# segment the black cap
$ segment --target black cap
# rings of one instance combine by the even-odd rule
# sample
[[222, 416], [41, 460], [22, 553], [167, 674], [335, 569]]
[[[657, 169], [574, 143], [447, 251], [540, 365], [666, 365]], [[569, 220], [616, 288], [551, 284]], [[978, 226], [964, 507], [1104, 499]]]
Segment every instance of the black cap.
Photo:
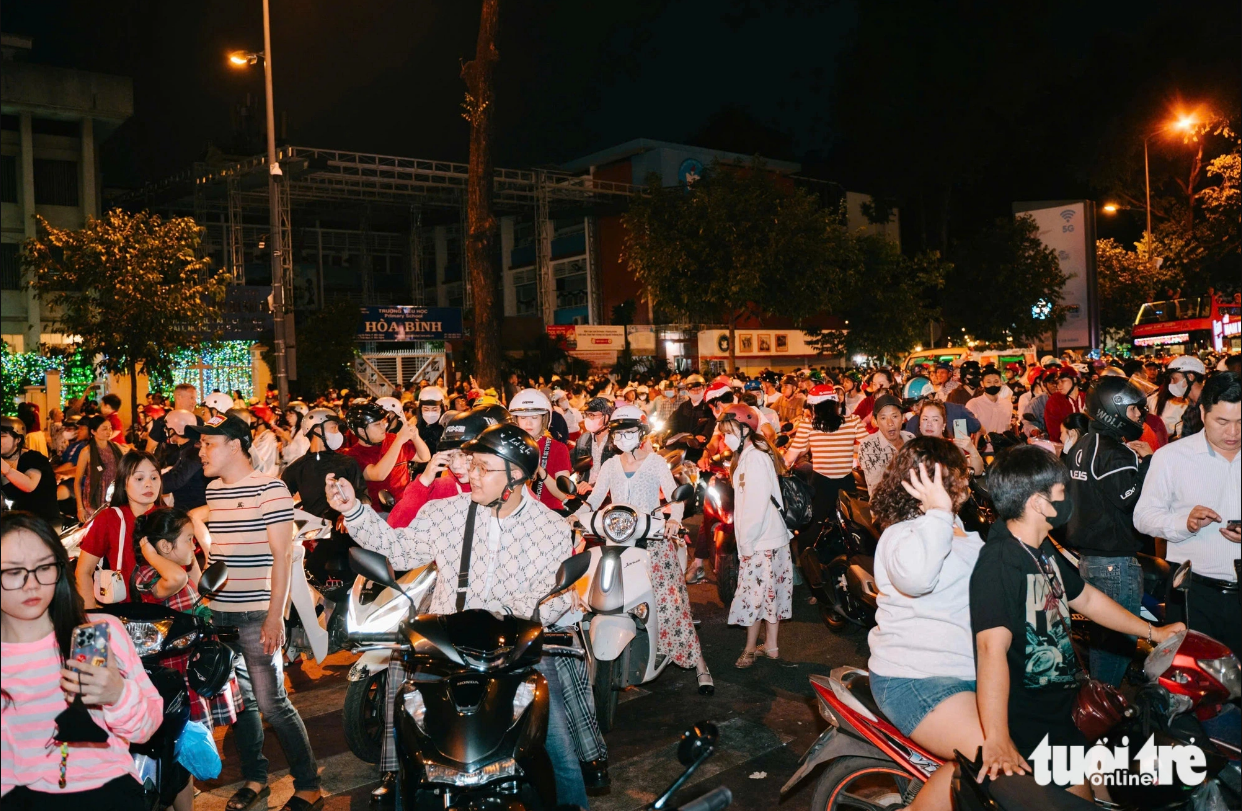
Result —
[[898, 398], [891, 395], [885, 394], [876, 398], [874, 402], [873, 414], [878, 415], [883, 408], [890, 406], [896, 407], [899, 411], [903, 411], [902, 404]]
[[235, 416], [216, 415], [205, 421], [202, 425], [185, 427], [186, 436], [192, 438], [196, 436], [210, 435], [223, 436], [230, 440], [234, 439], [242, 441], [243, 450], [248, 450], [251, 442], [251, 429], [243, 420]]

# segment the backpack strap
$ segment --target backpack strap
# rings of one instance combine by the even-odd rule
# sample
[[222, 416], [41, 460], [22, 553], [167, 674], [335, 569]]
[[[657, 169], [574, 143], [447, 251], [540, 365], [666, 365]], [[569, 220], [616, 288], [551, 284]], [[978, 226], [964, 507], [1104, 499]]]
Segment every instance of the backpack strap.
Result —
[[476, 515], [478, 504], [472, 500], [466, 518], [457, 587], [456, 611], [460, 612], [464, 610], [467, 597], [471, 557]]

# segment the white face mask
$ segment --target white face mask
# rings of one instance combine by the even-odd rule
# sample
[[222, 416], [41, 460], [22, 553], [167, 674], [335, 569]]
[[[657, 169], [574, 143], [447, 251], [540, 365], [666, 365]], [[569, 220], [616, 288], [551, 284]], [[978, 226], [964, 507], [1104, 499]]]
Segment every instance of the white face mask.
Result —
[[591, 433], [598, 433], [603, 427], [603, 419], [598, 417], [592, 417], [584, 419], [584, 424], [587, 431]]
[[424, 421], [428, 424], [434, 424], [438, 422], [441, 416], [441, 411], [438, 409], [423, 409], [421, 413]]
[[324, 442], [330, 450], [336, 450], [340, 448], [344, 441], [344, 436], [340, 431], [330, 432], [324, 428]]
[[741, 443], [741, 438], [734, 434], [724, 434], [724, 442], [729, 449], [733, 451], [737, 451]]
[[666, 390], [662, 392], [663, 396], [672, 399], [675, 395], [675, 391], [671, 390]]
[[640, 442], [639, 436], [631, 433], [614, 436], [614, 443], [618, 449], [625, 453], [631, 452], [639, 446]]
[[1174, 397], [1181, 398], [1185, 396], [1188, 390], [1188, 385], [1187, 381], [1183, 380], [1178, 382], [1169, 384], [1168, 389], [1169, 393]]

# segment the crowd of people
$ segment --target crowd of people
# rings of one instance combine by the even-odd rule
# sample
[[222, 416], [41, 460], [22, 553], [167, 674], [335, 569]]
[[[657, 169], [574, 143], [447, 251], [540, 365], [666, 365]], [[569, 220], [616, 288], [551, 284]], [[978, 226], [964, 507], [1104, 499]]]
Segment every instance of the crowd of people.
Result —
[[[784, 514], [781, 477], [797, 471], [812, 486], [812, 519], [797, 535], [814, 540], [859, 472], [883, 532], [876, 553], [877, 625], [869, 635], [875, 700], [896, 726], [938, 757], [981, 748], [988, 771], [1021, 771], [1037, 742], [1079, 743], [1069, 712], [1077, 674], [1067, 626], [1071, 610], [1095, 621], [1089, 667], [1093, 678], [1120, 684], [1139, 636], [1156, 643], [1187, 623], [1242, 652], [1242, 618], [1237, 597], [1239, 531], [1240, 358], [1186, 356], [1085, 362], [1048, 356], [1031, 365], [982, 366], [975, 360], [895, 368], [826, 368], [711, 375], [509, 379], [494, 389], [466, 381], [418, 381], [378, 398], [336, 389], [279, 407], [273, 387], [255, 399], [179, 385], [166, 398], [153, 393], [127, 428], [116, 394], [83, 398], [41, 417], [28, 403], [0, 423], [5, 518], [3, 532], [3, 795], [30, 807], [50, 795], [90, 800], [98, 808], [130, 808], [136, 785], [124, 741], [142, 741], [161, 706], [127, 636], [112, 619], [112, 659], [101, 667], [66, 664], [70, 633], [100, 602], [115, 602], [118, 590], [100, 587], [113, 576], [123, 597], [185, 610], [195, 602], [203, 563], [227, 561], [230, 579], [207, 603], [217, 622], [240, 629], [235, 679], [221, 695], [191, 701], [195, 720], [234, 727], [244, 782], [226, 807], [244, 811], [269, 795], [263, 720], [275, 731], [295, 777], [289, 811], [322, 807], [320, 778], [306, 729], [284, 690], [282, 653], [295, 507], [332, 521], [334, 532], [307, 555], [307, 565], [332, 567], [354, 543], [382, 553], [399, 569], [438, 564], [433, 613], [479, 608], [530, 613], [577, 542], [572, 526], [608, 500], [651, 513], [677, 484], [659, 449], [678, 449], [702, 469], [725, 458], [732, 486], [739, 570], [727, 622], [747, 629], [735, 667], [780, 657], [779, 626], [792, 616], [795, 552]], [[658, 651], [695, 674], [700, 694], [715, 693], [685, 587], [707, 579], [712, 538], [685, 532], [681, 504], [673, 504], [648, 552], [661, 630]], [[607, 755], [580, 663], [541, 664], [551, 697], [548, 742], [560, 802], [587, 805], [587, 789], [608, 785]], [[1140, 550], [1194, 565], [1187, 608], [1161, 628], [1139, 620]], [[53, 747], [60, 692], [81, 696], [109, 737], [104, 748]], [[974, 477], [984, 484], [997, 516], [985, 540], [957, 518]], [[942, 768], [909, 807], [947, 809], [950, 773]], [[395, 754], [386, 734], [377, 803], [392, 803]], [[73, 570], [57, 532], [76, 521], [87, 526]], [[175, 807], [191, 810], [195, 791], [188, 778]], [[1077, 569], [1067, 564], [1050, 538], [1081, 557]], [[691, 546], [684, 571], [674, 545]], [[554, 601], [544, 616], [565, 613]]]

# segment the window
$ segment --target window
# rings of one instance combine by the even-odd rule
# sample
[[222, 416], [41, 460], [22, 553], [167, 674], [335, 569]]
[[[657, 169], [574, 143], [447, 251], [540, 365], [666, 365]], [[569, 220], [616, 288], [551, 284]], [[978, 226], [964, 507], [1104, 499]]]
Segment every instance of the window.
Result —
[[0, 248], [0, 289], [9, 290], [16, 290], [21, 289], [21, 270], [19, 260], [19, 243], [1, 243]]
[[530, 316], [538, 314], [538, 289], [536, 271], [532, 269], [517, 272], [513, 274], [513, 281], [515, 292], [515, 316]]
[[78, 164], [73, 161], [34, 159], [34, 170], [35, 200], [37, 204], [50, 205], [71, 206], [75, 207], [79, 205], [78, 179]]
[[446, 262], [444, 270], [444, 280], [447, 284], [462, 281], [463, 255], [462, 233], [460, 227], [451, 227], [446, 230]]
[[17, 203], [17, 160], [16, 156], [5, 155], [0, 157], [0, 202], [11, 203]]
[[34, 117], [31, 122], [32, 134], [79, 138], [81, 134], [81, 122], [41, 118]]

